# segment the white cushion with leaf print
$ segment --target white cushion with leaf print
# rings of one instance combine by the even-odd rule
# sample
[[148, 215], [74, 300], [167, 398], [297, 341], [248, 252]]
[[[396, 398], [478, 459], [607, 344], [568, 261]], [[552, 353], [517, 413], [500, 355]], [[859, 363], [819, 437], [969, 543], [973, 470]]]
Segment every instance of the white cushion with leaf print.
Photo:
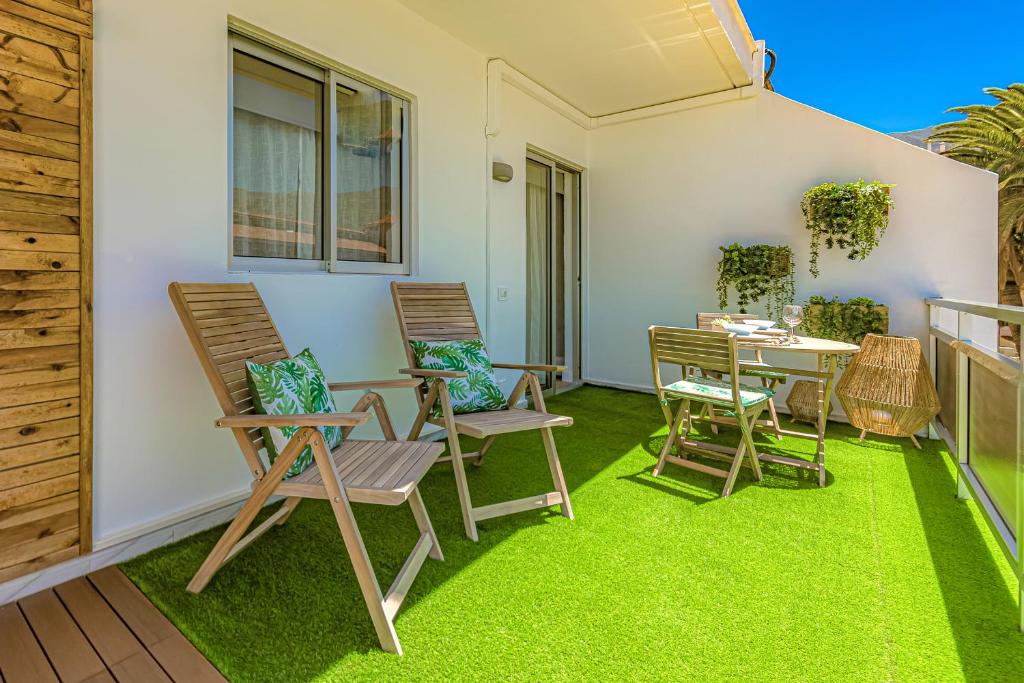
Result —
[[[247, 376], [256, 411], [261, 414], [276, 415], [337, 412], [334, 400], [320, 366], [308, 348], [294, 357], [264, 364], [246, 361]], [[269, 460], [271, 464], [284, 449], [290, 438], [301, 428], [294, 426], [261, 428]], [[288, 470], [286, 478], [298, 475], [313, 463], [312, 449], [308, 445]], [[340, 426], [317, 427], [324, 436], [330, 449], [337, 447], [342, 442], [342, 432]]]
[[[497, 383], [492, 365], [483, 342], [479, 340], [423, 341], [414, 340], [409, 342], [418, 368], [467, 372], [467, 378], [445, 378], [454, 413], [461, 414], [505, 409], [508, 404]], [[440, 408], [435, 404], [434, 417], [440, 416]], [[428, 384], [435, 380], [427, 379]]]

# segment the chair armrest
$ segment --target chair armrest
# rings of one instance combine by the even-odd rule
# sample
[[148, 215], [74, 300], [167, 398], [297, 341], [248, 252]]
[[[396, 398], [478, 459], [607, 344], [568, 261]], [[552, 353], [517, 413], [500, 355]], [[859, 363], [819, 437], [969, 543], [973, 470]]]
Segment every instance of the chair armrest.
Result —
[[465, 378], [469, 375], [465, 372], [459, 371], [413, 368], [406, 368], [398, 370], [402, 374], [406, 374], [420, 377], [437, 378]]
[[319, 427], [336, 426], [345, 427], [362, 425], [369, 421], [371, 414], [367, 412], [357, 412], [355, 413], [323, 413], [279, 415], [248, 414], [242, 415], [224, 416], [215, 421], [215, 426], [223, 428], [282, 427], [288, 426], [305, 427]]
[[411, 378], [407, 379], [369, 380], [363, 381], [328, 383], [328, 388], [332, 391], [340, 391], [370, 389], [405, 388], [414, 388], [422, 384], [422, 379]]
[[557, 365], [541, 364], [519, 363], [492, 363], [492, 367], [502, 369], [519, 369], [525, 371], [550, 372], [561, 372], [565, 370], [567, 366]]

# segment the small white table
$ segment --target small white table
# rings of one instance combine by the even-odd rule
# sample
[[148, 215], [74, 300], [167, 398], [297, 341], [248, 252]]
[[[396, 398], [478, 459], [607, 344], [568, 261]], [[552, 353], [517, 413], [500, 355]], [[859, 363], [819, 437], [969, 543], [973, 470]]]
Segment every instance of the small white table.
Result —
[[[788, 375], [814, 378], [817, 382], [818, 392], [817, 429], [815, 433], [792, 430], [779, 430], [782, 435], [818, 441], [815, 461], [811, 461], [764, 453], [757, 453], [761, 461], [781, 464], [818, 471], [819, 486], [824, 487], [826, 480], [825, 453], [825, 432], [828, 406], [831, 399], [838, 356], [858, 353], [861, 349], [857, 345], [831, 340], [808, 337], [797, 337], [795, 343], [788, 342], [781, 344], [771, 338], [745, 339], [741, 336], [736, 339], [740, 348], [786, 353], [815, 354], [817, 361], [816, 371], [772, 365], [769, 369]], [[704, 448], [734, 455], [734, 450], [712, 444], [701, 444]], [[716, 417], [705, 421], [721, 424], [732, 424], [728, 418]], [[759, 424], [754, 427], [760, 431], [775, 432], [774, 428], [767, 429]]]

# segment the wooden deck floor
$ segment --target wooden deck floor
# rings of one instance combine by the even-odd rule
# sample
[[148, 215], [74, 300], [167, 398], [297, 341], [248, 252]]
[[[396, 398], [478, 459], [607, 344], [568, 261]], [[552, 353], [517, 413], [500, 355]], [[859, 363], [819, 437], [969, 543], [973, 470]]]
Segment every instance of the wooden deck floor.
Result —
[[82, 682], [186, 681], [200, 683], [225, 680], [218, 672], [115, 566], [99, 571], [0, 607], [0, 683]]

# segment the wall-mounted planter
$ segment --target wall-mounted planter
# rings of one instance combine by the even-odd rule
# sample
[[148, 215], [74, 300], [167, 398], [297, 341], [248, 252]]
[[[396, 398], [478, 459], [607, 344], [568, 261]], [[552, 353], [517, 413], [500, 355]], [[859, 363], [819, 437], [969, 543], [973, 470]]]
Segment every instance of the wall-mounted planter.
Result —
[[[859, 345], [867, 334], [884, 335], [888, 333], [889, 323], [889, 311], [887, 306], [863, 297], [854, 298], [842, 303], [837, 297], [827, 301], [822, 297], [812, 297], [804, 307], [804, 319], [801, 326], [805, 334], [809, 336], [846, 342]], [[840, 364], [845, 365], [844, 360], [848, 362], [850, 357], [840, 357]]]
[[779, 319], [783, 306], [792, 302], [795, 295], [793, 251], [787, 246], [759, 244], [748, 246], [734, 244], [719, 247], [722, 254], [718, 267], [719, 275], [716, 287], [719, 299], [719, 307], [727, 311], [729, 288], [735, 289], [740, 313], [745, 313], [748, 305], [767, 297], [765, 314], [771, 319]]
[[810, 272], [815, 277], [819, 277], [818, 259], [822, 240], [828, 249], [836, 248], [846, 250], [850, 260], [863, 260], [877, 247], [888, 226], [889, 216], [893, 206], [891, 191], [892, 186], [875, 181], [868, 183], [861, 179], [850, 183], [824, 183], [811, 188], [805, 192], [801, 205], [806, 227], [811, 233], [810, 258]]

